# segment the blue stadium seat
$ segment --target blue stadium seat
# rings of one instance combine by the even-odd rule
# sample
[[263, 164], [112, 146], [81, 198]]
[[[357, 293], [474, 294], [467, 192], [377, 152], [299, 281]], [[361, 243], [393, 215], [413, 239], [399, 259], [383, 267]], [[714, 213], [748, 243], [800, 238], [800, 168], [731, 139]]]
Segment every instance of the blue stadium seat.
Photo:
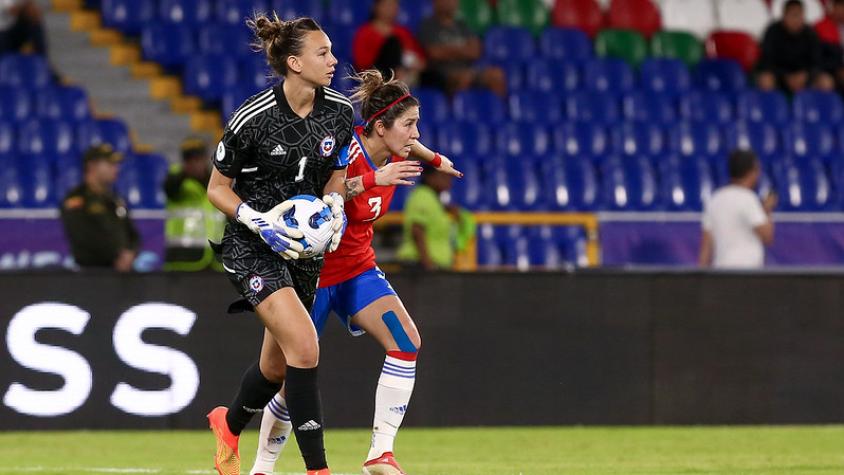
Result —
[[554, 228], [554, 233], [563, 253], [564, 262], [569, 265], [577, 267], [585, 267], [589, 265], [589, 260], [587, 250], [587, 238], [585, 228], [578, 226], [559, 226]]
[[55, 170], [56, 170], [54, 182], [55, 193], [56, 198], [60, 203], [70, 190], [82, 183], [83, 179], [81, 158], [77, 153], [66, 155], [61, 155], [55, 158]]
[[644, 61], [640, 66], [640, 83], [643, 89], [647, 91], [674, 96], [685, 93], [691, 89], [691, 78], [687, 66], [682, 61], [675, 59], [664, 59], [653, 58]]
[[238, 73], [237, 62], [231, 57], [215, 55], [194, 56], [186, 62], [183, 74], [184, 88], [186, 93], [197, 96], [207, 102], [219, 101], [226, 90], [235, 87], [238, 81]]
[[776, 164], [774, 169], [779, 197], [779, 209], [786, 211], [827, 211], [834, 207], [837, 201], [831, 180], [827, 174], [825, 168], [819, 159], [805, 158], [800, 160], [791, 161], [787, 160]]
[[614, 158], [609, 159], [602, 165], [602, 174], [603, 180], [602, 193], [608, 209], [619, 211], [647, 211], [656, 209], [659, 204], [659, 193], [656, 175], [649, 160], [644, 157], [628, 157], [624, 159]]
[[685, 157], [692, 156], [700, 156], [715, 157], [723, 155], [727, 149], [724, 139], [718, 126], [710, 123], [696, 123], [682, 122], [668, 128], [668, 134], [669, 148], [671, 152]]
[[48, 88], [36, 94], [36, 107], [38, 116], [42, 118], [60, 119], [74, 121], [82, 121], [90, 119], [90, 112], [89, 101], [86, 93], [82, 88], [67, 86], [61, 87]]
[[750, 122], [765, 122], [777, 125], [786, 123], [790, 118], [790, 110], [788, 102], [786, 98], [781, 92], [775, 91], [746, 90], [738, 94], [737, 107], [737, 115], [738, 119]]
[[497, 26], [487, 30], [484, 36], [484, 54], [486, 58], [495, 62], [517, 62], [529, 60], [534, 56], [535, 50], [535, 44], [534, 39], [529, 30], [522, 28], [510, 26]]
[[506, 118], [506, 111], [504, 103], [500, 98], [490, 91], [486, 90], [475, 89], [461, 92], [455, 94], [452, 105], [452, 108], [455, 119], [466, 122], [484, 122], [490, 124], [499, 124], [505, 122]]
[[[534, 211], [547, 209], [546, 198], [542, 191], [542, 183], [536, 167], [534, 161], [521, 157], [508, 157], [504, 163], [496, 165], [492, 176], [496, 176], [500, 172], [505, 178], [505, 183], [509, 190], [509, 207], [504, 203], [498, 203], [504, 209], [513, 209], [521, 211]], [[500, 197], [501, 193], [495, 193], [496, 198]]]
[[[346, 25], [329, 23], [328, 25], [323, 27], [331, 40], [332, 44], [332, 54], [342, 63], [352, 64], [352, 47], [355, 31], [355, 27]], [[341, 72], [340, 76], [345, 76], [347, 72], [345, 69], [340, 69], [338, 63], [336, 71]], [[335, 73], [335, 80], [338, 76]]]
[[715, 182], [707, 159], [703, 157], [691, 156], [693, 157], [671, 157], [661, 161], [659, 165], [662, 200], [669, 211], [701, 211], [704, 203], [711, 195], [715, 187]]
[[44, 155], [31, 155], [24, 157], [19, 157], [18, 161], [19, 177], [21, 188], [23, 195], [21, 202], [22, 206], [28, 208], [51, 208], [57, 205], [53, 180], [52, 167], [52, 156]]
[[130, 209], [142, 208], [143, 186], [140, 169], [134, 156], [130, 155], [125, 157], [120, 166], [115, 187], [117, 194], [125, 200]]
[[763, 162], [768, 162], [778, 156], [782, 150], [780, 137], [776, 127], [770, 124], [764, 123], [750, 123], [741, 121], [731, 125], [725, 126], [725, 134], [727, 145], [727, 150], [740, 149], [749, 149], [754, 151]]
[[615, 96], [598, 92], [590, 91], [579, 91], [568, 96], [565, 101], [567, 119], [582, 122], [593, 122], [603, 124], [610, 124], [618, 122], [620, 118], [619, 101]]
[[511, 62], [496, 63], [504, 72], [506, 79], [506, 83], [508, 91], [519, 91], [527, 88], [527, 79], [525, 71], [530, 61], [524, 62], [511, 61]]
[[570, 61], [544, 60], [539, 59], [526, 63], [525, 86], [530, 89], [545, 92], [563, 92], [574, 91], [578, 89], [580, 84], [580, 68], [577, 63]]
[[599, 183], [596, 172], [590, 161], [577, 157], [569, 157], [563, 160], [553, 159], [544, 160], [540, 165], [544, 194], [549, 209], [563, 211], [592, 211], [601, 207]]
[[794, 94], [792, 105], [794, 118], [800, 121], [811, 123], [835, 124], [844, 122], [844, 106], [840, 97], [837, 93], [812, 90], [805, 90]]
[[[277, 12], [280, 18], [287, 20], [299, 17], [308, 17], [318, 19], [324, 19], [326, 14], [323, 0], [272, 0], [272, 10]], [[362, 2], [361, 8], [367, 13], [369, 12], [369, 6], [371, 0]], [[323, 28], [326, 25], [322, 24]]]
[[550, 134], [546, 128], [540, 125], [526, 126], [515, 123], [508, 123], [496, 129], [496, 149], [498, 153], [503, 154], [510, 158], [520, 161], [538, 162], [552, 151]]
[[408, 28], [412, 31], [415, 31], [422, 20], [432, 15], [433, 11], [433, 7], [431, 2], [410, 1], [401, 2], [400, 7], [399, 14], [397, 19], [398, 23]]
[[190, 26], [198, 26], [210, 22], [212, 14], [212, 2], [205, 0], [159, 0], [159, 18], [166, 23], [178, 24]]
[[417, 128], [420, 135], [419, 141], [424, 144], [429, 148], [433, 150], [443, 150], [439, 143], [439, 133], [437, 123], [433, 121], [428, 120], [423, 116], [417, 124]]
[[[327, 12], [329, 23], [334, 26], [340, 26], [350, 28], [355, 28], [366, 21], [370, 13], [372, 0], [332, 0], [330, 7]], [[333, 42], [335, 38], [331, 35]]]
[[679, 105], [680, 117], [684, 120], [695, 122], [713, 122], [719, 124], [727, 124], [733, 121], [735, 117], [734, 108], [733, 104], [728, 95], [724, 93], [715, 91], [704, 91], [694, 90], [682, 95], [679, 99]]
[[76, 144], [73, 124], [67, 121], [51, 119], [41, 119], [37, 120], [30, 120], [19, 125], [17, 143], [19, 152], [28, 155], [42, 155], [51, 156], [71, 153], [75, 151]]
[[498, 267], [503, 265], [503, 254], [494, 233], [494, 227], [489, 224], [479, 226], [477, 238], [477, 251], [478, 265], [485, 267]]
[[[17, 131], [15, 125], [12, 121], [5, 119], [0, 119], [0, 156], [7, 156], [16, 152], [16, 135]], [[1, 114], [0, 117], [4, 117]]]
[[606, 128], [602, 124], [588, 123], [563, 123], [555, 127], [553, 131], [553, 148], [559, 154], [569, 157], [585, 157], [595, 161], [607, 155], [610, 151], [611, 140]]
[[578, 29], [572, 28], [562, 28], [550, 27], [544, 29], [539, 39], [539, 48], [542, 55], [546, 58], [555, 60], [574, 61], [583, 61], [593, 58], [593, 53], [592, 42], [584, 32]]
[[125, 34], [134, 36], [139, 34], [143, 25], [153, 20], [156, 16], [156, 0], [101, 0], [101, 9], [103, 21], [105, 26], [119, 30]]
[[234, 25], [226, 24], [208, 24], [200, 27], [198, 31], [198, 52], [202, 54], [233, 55], [246, 58], [257, 57], [263, 59], [263, 55], [258, 54], [252, 51], [250, 44], [253, 40], [249, 31], [243, 24]]
[[99, 129], [105, 143], [109, 143], [117, 151], [126, 154], [131, 152], [131, 140], [128, 128], [125, 123], [118, 119], [99, 119], [95, 122]]
[[622, 102], [623, 115], [626, 120], [660, 124], [671, 124], [675, 122], [677, 118], [676, 106], [672, 97], [664, 94], [659, 94], [651, 92], [633, 91], [624, 95]]
[[614, 152], [618, 155], [629, 156], [639, 156], [643, 155], [652, 159], [657, 158], [665, 154], [668, 150], [668, 144], [662, 128], [652, 123], [638, 122], [640, 123], [625, 123], [613, 128], [611, 132]]
[[472, 210], [478, 210], [487, 209], [489, 206], [485, 192], [483, 179], [481, 168], [477, 162], [465, 160], [456, 163], [457, 168], [464, 173], [464, 177], [458, 180], [454, 180], [450, 192], [451, 202]]
[[[241, 58], [239, 62], [239, 71], [240, 85], [246, 86], [247, 85], [252, 92], [250, 95], [265, 89], [278, 80], [272, 74], [269, 66], [264, 58], [259, 55], [253, 55], [249, 57]], [[335, 75], [335, 81], [338, 76]]]
[[139, 154], [134, 157], [135, 165], [138, 169], [140, 173], [139, 181], [141, 194], [140, 205], [145, 208], [152, 209], [160, 209], [165, 207], [166, 198], [163, 189], [163, 184], [166, 178], [169, 166], [167, 161], [163, 156], [152, 154]]
[[600, 59], [593, 59], [585, 62], [583, 68], [583, 83], [587, 89], [594, 91], [619, 94], [633, 90], [635, 83], [635, 78], [633, 71], [628, 63], [621, 59], [613, 58], [602, 58]]
[[28, 119], [34, 115], [34, 109], [30, 94], [24, 89], [7, 86], [0, 86], [0, 118], [5, 120], [20, 121]]
[[195, 50], [192, 30], [188, 27], [183, 25], [169, 25], [157, 23], [152, 23], [143, 27], [141, 34], [141, 44], [144, 57], [149, 60], [156, 62], [169, 69], [180, 69], [182, 64], [194, 54]]
[[563, 112], [561, 104], [561, 100], [557, 94], [553, 92], [548, 93], [536, 91], [523, 90], [518, 92], [512, 93], [508, 96], [509, 115], [511, 120], [518, 122], [531, 123], [557, 123], [563, 120]]
[[421, 110], [422, 120], [427, 121], [431, 121], [440, 123], [448, 121], [451, 114], [448, 99], [444, 93], [438, 89], [428, 88], [420, 88], [413, 92], [414, 96], [421, 102]]
[[22, 207], [25, 193], [22, 184], [19, 171], [17, 166], [5, 166], [0, 168], [0, 208], [13, 208]]
[[51, 84], [51, 77], [49, 67], [46, 61], [43, 57], [35, 55], [28, 55], [8, 54], [0, 57], [0, 86], [10, 86], [27, 89], [41, 89]]
[[829, 160], [837, 151], [837, 145], [834, 133], [828, 126], [819, 123], [813, 124], [808, 124], [801, 122], [796, 122], [787, 125], [783, 130], [783, 147], [787, 154], [793, 157], [801, 158], [814, 157], [820, 157], [825, 160]]
[[700, 87], [707, 90], [722, 91], [737, 91], [745, 89], [747, 80], [744, 72], [739, 64], [733, 60], [725, 59], [707, 59], [701, 61], [698, 65], [696, 71], [697, 82]]
[[520, 226], [513, 225], [511, 226], [495, 226], [495, 235], [503, 254], [503, 265], [509, 267], [513, 267], [521, 271], [525, 271], [529, 270], [530, 264], [530, 244], [527, 238], [524, 234], [524, 229]]
[[493, 152], [494, 138], [492, 130], [484, 121], [470, 123], [450, 124], [439, 131], [439, 143], [443, 150], [451, 157], [462, 162], [469, 161], [482, 162]]
[[215, 16], [218, 22], [233, 25], [237, 25], [241, 26], [245, 24], [246, 19], [251, 17], [254, 12], [267, 12], [267, 3], [262, 0], [216, 0], [214, 3]]
[[558, 233], [550, 226], [530, 226], [525, 229], [525, 236], [530, 244], [528, 248], [529, 261], [531, 267], [537, 267], [549, 270], [559, 269], [563, 269], [567, 263], [563, 252], [561, 243], [558, 237]]

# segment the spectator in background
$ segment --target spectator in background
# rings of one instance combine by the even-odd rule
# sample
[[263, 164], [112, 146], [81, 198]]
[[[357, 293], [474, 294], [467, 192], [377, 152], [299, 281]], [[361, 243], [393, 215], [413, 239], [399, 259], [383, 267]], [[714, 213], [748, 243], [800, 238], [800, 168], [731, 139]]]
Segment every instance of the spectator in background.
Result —
[[455, 253], [464, 249], [475, 234], [476, 226], [471, 213], [456, 206], [445, 206], [440, 200], [440, 195], [452, 187], [452, 175], [437, 172], [433, 167], [425, 167], [422, 173], [421, 183], [415, 187], [408, 197], [404, 207], [403, 241], [397, 252], [398, 259], [410, 266], [418, 266], [426, 270], [449, 269], [453, 266]]
[[399, 0], [375, 0], [373, 4], [369, 22], [361, 26], [355, 33], [352, 50], [354, 65], [357, 71], [361, 71], [373, 68], [378, 69], [384, 77], [391, 77], [391, 71], [395, 71], [395, 78], [404, 82], [412, 87], [418, 83], [419, 77], [426, 64], [424, 51], [411, 32], [406, 28], [395, 23], [399, 12]]
[[703, 229], [699, 261], [702, 267], [759, 269], [764, 266], [764, 246], [772, 245], [774, 234], [774, 226], [771, 217], [772, 210], [776, 207], [777, 199], [775, 194], [771, 193], [761, 203], [755, 191], [761, 171], [760, 165], [753, 151], [739, 150], [730, 153], [728, 165], [731, 183], [715, 192], [705, 207], [702, 224]]
[[482, 45], [480, 40], [463, 21], [457, 18], [458, 0], [434, 0], [433, 6], [434, 12], [433, 16], [424, 20], [419, 27], [418, 37], [424, 48], [430, 65], [421, 79], [424, 85], [440, 88], [452, 93], [474, 87], [486, 87], [502, 97], [506, 94], [506, 78], [503, 70], [495, 66], [478, 66], [474, 63], [482, 57]]
[[181, 148], [182, 165], [173, 165], [163, 185], [167, 200], [167, 220], [165, 228], [166, 243], [165, 270], [196, 271], [216, 267], [218, 263], [207, 241], [220, 242], [225, 224], [225, 216], [208, 202], [206, 190], [211, 172], [211, 164], [207, 144], [200, 138], [190, 137], [183, 141]]
[[113, 192], [113, 187], [117, 177], [122, 156], [107, 144], [100, 144], [92, 147], [85, 152], [83, 159], [84, 175], [82, 184], [69, 192], [62, 202], [61, 216], [74, 259], [79, 266], [85, 268], [110, 268], [122, 272], [127, 272], [131, 270], [139, 245], [139, 236], [129, 217], [127, 208], [123, 200]]
[[834, 81], [830, 75], [823, 70], [824, 65], [821, 44], [813, 29], [806, 25], [804, 7], [802, 0], [789, 0], [784, 5], [782, 19], [769, 25], [764, 35], [761, 55], [757, 68], [757, 85], [764, 90], [773, 90], [779, 87], [792, 94], [811, 86], [829, 91], [834, 89]]
[[41, 10], [33, 0], [0, 0], [0, 54], [21, 52], [26, 43], [31, 43], [34, 53], [47, 57], [47, 52], [45, 35]]
[[815, 31], [821, 42], [822, 48], [822, 55], [824, 63], [824, 69], [834, 76], [839, 88], [844, 87], [844, 0], [832, 0], [827, 16], [815, 25]]

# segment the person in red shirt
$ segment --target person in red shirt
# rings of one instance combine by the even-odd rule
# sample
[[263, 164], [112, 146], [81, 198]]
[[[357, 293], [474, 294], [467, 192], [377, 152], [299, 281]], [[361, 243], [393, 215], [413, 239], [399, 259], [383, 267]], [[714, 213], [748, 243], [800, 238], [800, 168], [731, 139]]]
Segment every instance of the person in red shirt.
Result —
[[373, 68], [381, 71], [384, 76], [388, 75], [391, 70], [395, 72], [396, 78], [412, 86], [417, 84], [419, 75], [426, 65], [424, 50], [408, 29], [396, 23], [399, 10], [399, 0], [375, 0], [372, 7], [372, 12], [370, 21], [359, 28], [354, 35], [352, 49], [353, 62], [356, 70], [361, 71]]
[[[345, 151], [347, 166], [345, 207], [347, 226], [337, 250], [326, 255], [311, 316], [318, 333], [322, 331], [332, 310], [354, 336], [369, 332], [387, 352], [376, 392], [376, 400], [371, 447], [362, 471], [369, 475], [404, 475], [393, 455], [393, 443], [408, 406], [415, 382], [416, 360], [421, 341], [416, 325], [382, 271], [378, 268], [372, 243], [374, 222], [388, 211], [396, 186], [413, 185], [412, 178], [421, 175], [420, 162], [406, 159], [411, 155], [423, 158], [441, 172], [462, 177], [448, 158], [432, 152], [418, 143], [419, 101], [411, 95], [407, 84], [394, 79], [385, 81], [379, 70], [366, 70], [355, 78], [359, 83], [351, 99], [360, 105], [361, 116], [367, 118], [363, 126], [356, 127], [351, 143]], [[270, 474], [292, 428], [284, 396], [280, 393], [264, 408], [257, 457], [250, 475]]]

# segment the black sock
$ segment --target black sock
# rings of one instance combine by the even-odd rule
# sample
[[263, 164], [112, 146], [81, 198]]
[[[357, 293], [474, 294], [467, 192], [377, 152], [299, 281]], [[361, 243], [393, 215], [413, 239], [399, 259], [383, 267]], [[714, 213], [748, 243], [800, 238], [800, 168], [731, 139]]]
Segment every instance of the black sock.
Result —
[[230, 405], [226, 418], [230, 431], [235, 435], [239, 435], [256, 413], [261, 412], [273, 397], [281, 389], [281, 384], [268, 381], [260, 371], [259, 362], [255, 362], [244, 373], [238, 393]]
[[297, 442], [308, 470], [315, 470], [327, 468], [323, 435], [323, 425], [320, 396], [317, 381], [317, 368], [306, 369], [293, 367], [288, 365], [285, 385], [286, 395], [286, 401]]

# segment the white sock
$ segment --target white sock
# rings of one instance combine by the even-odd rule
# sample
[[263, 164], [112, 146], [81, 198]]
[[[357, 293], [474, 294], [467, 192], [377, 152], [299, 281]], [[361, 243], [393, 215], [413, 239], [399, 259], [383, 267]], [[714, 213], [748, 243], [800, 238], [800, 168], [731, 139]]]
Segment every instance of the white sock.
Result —
[[283, 448], [290, 437], [292, 426], [284, 398], [277, 393], [264, 409], [260, 429], [256, 459], [250, 474], [260, 473], [271, 474]]
[[366, 460], [371, 460], [379, 457], [386, 452], [392, 452], [395, 438], [398, 430], [402, 422], [410, 400], [415, 381], [416, 365], [416, 353], [411, 353], [395, 351], [388, 351], [376, 391], [376, 400], [371, 447]]

